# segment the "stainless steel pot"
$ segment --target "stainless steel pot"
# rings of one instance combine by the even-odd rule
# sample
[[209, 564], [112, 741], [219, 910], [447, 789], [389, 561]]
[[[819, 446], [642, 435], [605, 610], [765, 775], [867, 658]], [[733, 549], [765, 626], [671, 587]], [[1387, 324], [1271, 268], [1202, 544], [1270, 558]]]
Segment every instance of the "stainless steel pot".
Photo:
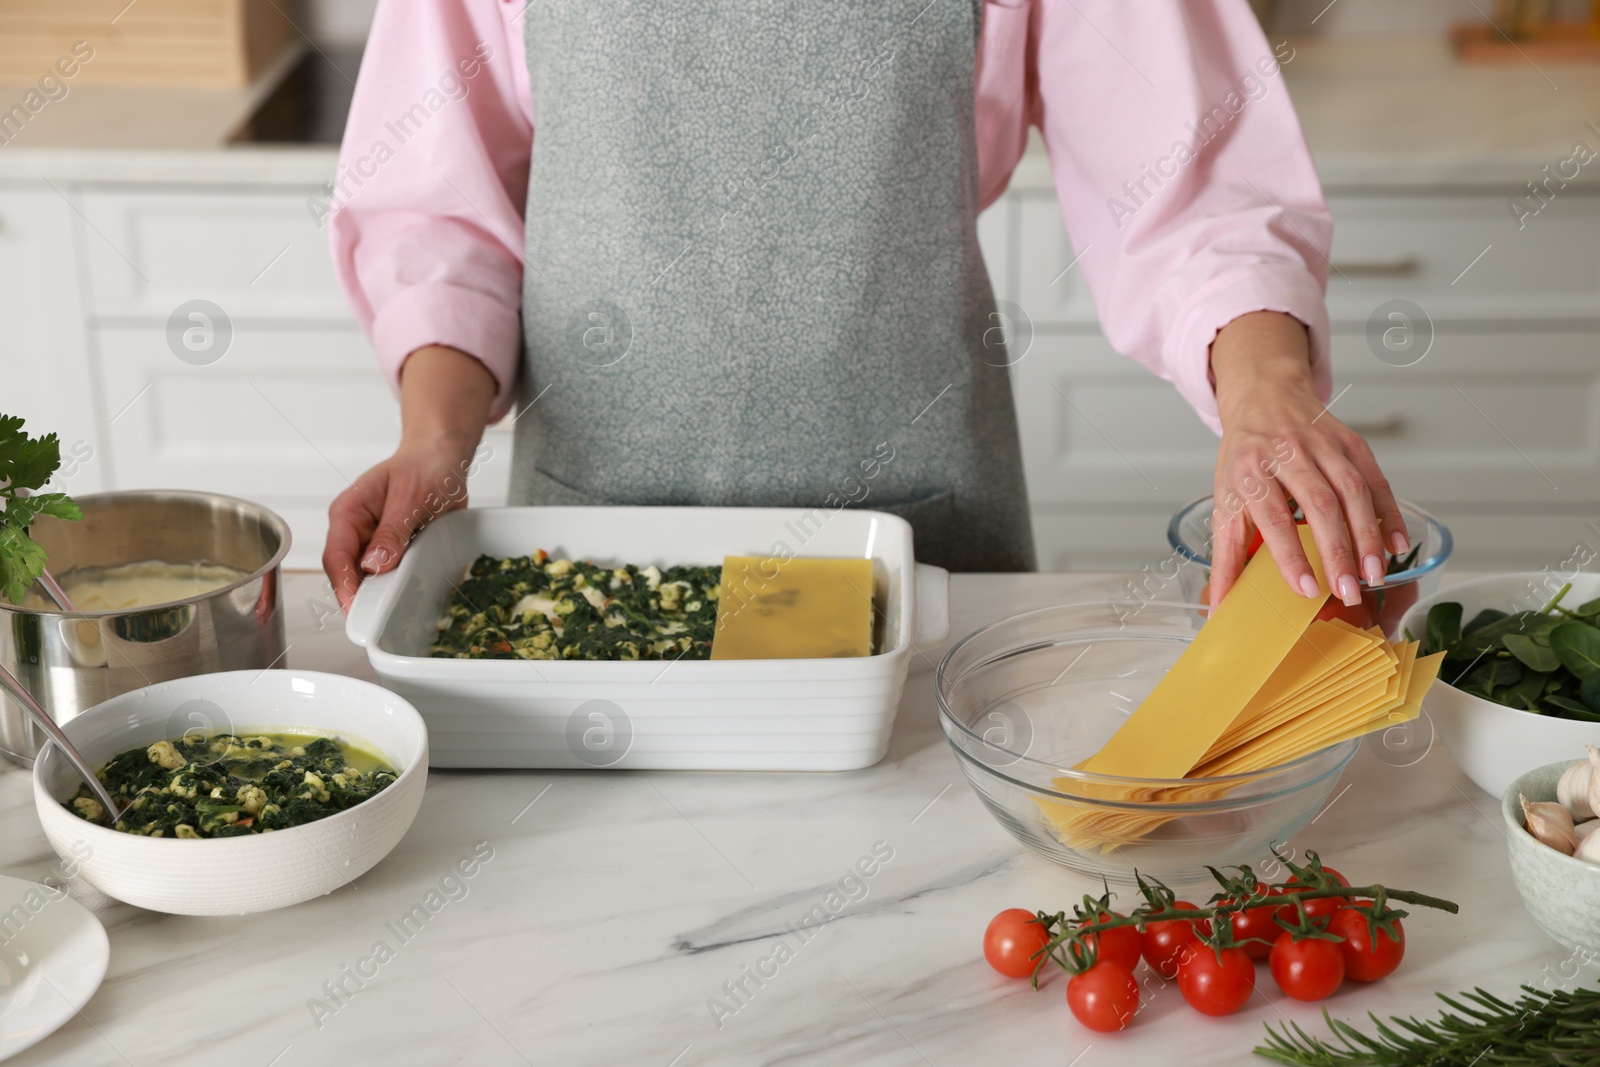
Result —
[[[185, 491], [126, 491], [76, 497], [85, 517], [77, 522], [41, 517], [32, 524], [32, 538], [46, 550], [51, 571], [69, 584], [74, 571], [151, 560], [179, 563], [204, 561], [243, 570], [248, 577], [200, 596], [136, 609], [67, 614], [53, 609], [19, 608], [0, 598], [0, 659], [59, 723], [108, 698], [153, 683], [188, 675], [274, 666], [286, 652], [285, 626], [280, 594], [280, 566], [290, 547], [290, 529], [280, 517], [258, 504], [217, 494]], [[46, 738], [13, 700], [0, 694], [0, 755], [28, 767]], [[200, 711], [175, 721], [174, 737], [194, 726], [213, 726]]]

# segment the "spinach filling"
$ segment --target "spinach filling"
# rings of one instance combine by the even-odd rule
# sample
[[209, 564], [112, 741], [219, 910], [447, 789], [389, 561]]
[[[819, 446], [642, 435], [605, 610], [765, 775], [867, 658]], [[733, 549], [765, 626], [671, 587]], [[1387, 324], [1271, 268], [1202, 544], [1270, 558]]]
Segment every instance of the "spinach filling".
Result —
[[607, 567], [564, 559], [553, 560], [542, 550], [531, 556], [500, 559], [485, 555], [476, 559], [453, 595], [429, 652], [433, 657], [471, 659], [708, 660], [716, 620], [721, 566]]
[[[352, 745], [321, 736], [288, 734], [243, 736], [221, 733], [209, 736], [188, 736], [122, 752], [110, 760], [97, 775], [113, 796], [128, 802], [113, 828], [152, 837], [203, 838], [242, 836], [307, 824], [354, 806], [392, 785], [398, 773], [375, 756]], [[85, 784], [64, 806], [86, 820], [106, 824], [106, 813]]]

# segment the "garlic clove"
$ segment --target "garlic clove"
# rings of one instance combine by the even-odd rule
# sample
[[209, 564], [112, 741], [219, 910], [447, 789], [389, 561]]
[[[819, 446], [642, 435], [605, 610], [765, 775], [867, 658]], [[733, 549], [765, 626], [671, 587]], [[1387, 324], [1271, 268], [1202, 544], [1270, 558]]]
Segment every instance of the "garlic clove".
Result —
[[1592, 785], [1594, 779], [1592, 758], [1588, 761], [1578, 761], [1564, 771], [1558, 782], [1556, 790], [1556, 800], [1571, 813], [1575, 821], [1590, 820], [1600, 814], [1593, 806]]
[[1598, 831], [1600, 831], [1600, 818], [1590, 819], [1581, 823], [1577, 823], [1574, 828], [1575, 837], [1581, 842]]
[[1582, 840], [1574, 854], [1576, 858], [1595, 864], [1600, 865], [1600, 833], [1590, 833]]
[[1542, 843], [1568, 856], [1574, 855], [1578, 845], [1571, 813], [1560, 804], [1551, 802], [1529, 802], [1524, 795], [1519, 794], [1519, 800], [1529, 833]]
[[1590, 766], [1590, 772], [1587, 793], [1588, 805], [1593, 815], [1600, 816], [1600, 750], [1590, 743], [1586, 748]]

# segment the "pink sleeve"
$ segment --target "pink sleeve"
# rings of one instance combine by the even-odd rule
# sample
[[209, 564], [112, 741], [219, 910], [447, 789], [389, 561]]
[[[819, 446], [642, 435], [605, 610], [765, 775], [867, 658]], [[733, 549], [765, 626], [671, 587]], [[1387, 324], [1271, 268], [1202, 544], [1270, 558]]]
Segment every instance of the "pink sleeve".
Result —
[[1239, 315], [1262, 310], [1288, 313], [1310, 328], [1314, 383], [1325, 400], [1331, 391], [1327, 311], [1324, 298], [1332, 223], [1278, 64], [1294, 59], [1289, 45], [1270, 46], [1244, 0], [1131, 3], [1126, 0], [1079, 0], [1033, 5], [1032, 120], [1043, 132], [1068, 233], [1097, 306], [1102, 330], [1114, 347], [1172, 382], [1213, 431], [1221, 432], [1209, 366], [1209, 346], [1219, 330]]
[[512, 403], [521, 347], [520, 309], [523, 256], [523, 211], [533, 130], [530, 95], [520, 27], [523, 5], [502, 0], [433, 0], [424, 4], [383, 0], [377, 11], [363, 60], [340, 156], [329, 221], [335, 267], [357, 319], [370, 338], [391, 386], [397, 389], [400, 369], [408, 354], [427, 344], [449, 345], [481, 359], [499, 385], [490, 419], [502, 417]]

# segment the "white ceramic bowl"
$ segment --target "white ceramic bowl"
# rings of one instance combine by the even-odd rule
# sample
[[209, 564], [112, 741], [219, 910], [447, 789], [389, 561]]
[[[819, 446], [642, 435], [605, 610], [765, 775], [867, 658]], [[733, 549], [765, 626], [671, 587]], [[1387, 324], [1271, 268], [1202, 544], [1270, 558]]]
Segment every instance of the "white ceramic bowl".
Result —
[[1525, 828], [1517, 796], [1524, 793], [1529, 801], [1554, 801], [1559, 775], [1576, 761], [1569, 759], [1535, 769], [1511, 781], [1501, 801], [1514, 881], [1532, 918], [1553, 939], [1570, 948], [1600, 954], [1600, 866], [1568, 856], [1538, 842]]
[[[1422, 705], [1441, 741], [1468, 777], [1483, 790], [1497, 797], [1503, 796], [1511, 782], [1529, 768], [1572, 759], [1584, 752], [1586, 743], [1600, 744], [1600, 724], [1533, 714], [1465, 693], [1448, 684], [1452, 671], [1448, 662], [1438, 682], [1431, 687]], [[1490, 608], [1510, 612], [1541, 609], [1564, 582], [1544, 572], [1523, 572], [1482, 578], [1453, 585], [1418, 601], [1401, 620], [1400, 629], [1420, 640], [1425, 633], [1427, 612], [1434, 603], [1454, 601], [1462, 603], [1464, 625], [1481, 609]], [[1577, 574], [1562, 603], [1574, 606], [1600, 596], [1600, 575]]]
[[414, 819], [423, 797], [428, 765], [428, 735], [420, 715], [409, 703], [376, 685], [339, 675], [295, 670], [219, 672], [169, 681], [125, 693], [92, 707], [62, 726], [65, 733], [91, 763], [97, 766], [123, 750], [177, 737], [190, 729], [236, 732], [305, 731], [362, 741], [401, 771], [395, 783], [358, 806], [309, 824], [265, 834], [197, 840], [144, 838], [87, 822], [61, 806], [82, 784], [76, 772], [55, 745], [45, 747], [34, 766], [34, 793], [39, 816], [52, 847], [91, 884], [112, 897], [154, 911], [194, 915], [243, 914], [280, 908], [331, 892], [367, 872], [399, 842]]

